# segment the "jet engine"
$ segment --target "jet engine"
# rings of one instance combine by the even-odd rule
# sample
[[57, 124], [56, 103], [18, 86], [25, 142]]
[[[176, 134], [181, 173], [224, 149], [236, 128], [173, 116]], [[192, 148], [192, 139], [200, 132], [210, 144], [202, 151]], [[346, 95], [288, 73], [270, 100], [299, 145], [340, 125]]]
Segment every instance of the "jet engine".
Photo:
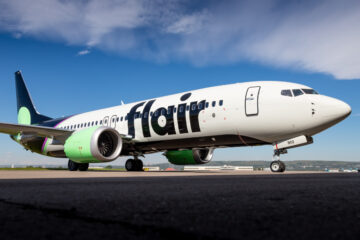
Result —
[[178, 150], [168, 151], [164, 154], [170, 163], [177, 165], [189, 165], [204, 164], [210, 162], [213, 156], [213, 153], [214, 149], [212, 148], [205, 148], [201, 149], [183, 150]]
[[115, 160], [120, 155], [122, 148], [122, 139], [119, 133], [114, 129], [107, 127], [94, 127], [75, 132], [67, 139], [64, 146], [64, 150], [66, 157], [73, 161], [81, 163], [88, 163], [107, 162]]

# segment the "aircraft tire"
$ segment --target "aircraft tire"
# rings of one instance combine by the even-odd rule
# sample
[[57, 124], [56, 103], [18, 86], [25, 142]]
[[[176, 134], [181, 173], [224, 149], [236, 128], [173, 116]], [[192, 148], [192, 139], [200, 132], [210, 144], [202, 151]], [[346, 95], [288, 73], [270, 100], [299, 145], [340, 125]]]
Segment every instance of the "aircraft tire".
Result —
[[79, 171], [87, 171], [89, 167], [89, 163], [83, 163], [79, 164], [79, 168], [78, 166]]
[[282, 166], [281, 161], [272, 161], [270, 165], [270, 170], [273, 172], [282, 172]]
[[143, 171], [143, 162], [140, 160], [135, 160], [136, 164], [136, 171]]
[[143, 171], [143, 162], [141, 160], [129, 159], [128, 159], [125, 164], [125, 169], [128, 171]]
[[280, 164], [280, 169], [281, 171], [279, 172], [284, 172], [286, 168], [286, 166], [284, 162], [280, 161], [279, 160]]
[[71, 171], [77, 171], [79, 168], [79, 164], [69, 159], [68, 164], [68, 170]]
[[128, 159], [125, 164], [125, 169], [128, 171], [135, 171], [136, 167], [135, 164], [136, 166], [135, 160], [133, 159]]

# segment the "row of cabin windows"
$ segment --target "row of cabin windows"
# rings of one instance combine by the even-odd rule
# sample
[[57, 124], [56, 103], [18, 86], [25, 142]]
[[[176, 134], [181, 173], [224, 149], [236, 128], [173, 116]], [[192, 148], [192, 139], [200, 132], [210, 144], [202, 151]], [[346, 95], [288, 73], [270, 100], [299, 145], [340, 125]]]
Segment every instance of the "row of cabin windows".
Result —
[[286, 96], [292, 97], [295, 96], [295, 97], [305, 94], [319, 94], [313, 89], [295, 89], [289, 90], [291, 89], [286, 89], [281, 91], [281, 95]]
[[[77, 124], [63, 127], [60, 128], [70, 130], [88, 127], [100, 125], [107, 124], [109, 120], [101, 120], [99, 121], [94, 121], [86, 123]], [[150, 112], [150, 113], [151, 118], [154, 114], [155, 117], [161, 116], [165, 116], [166, 114], [170, 115], [172, 110], [175, 114], [177, 112], [177, 108], [175, 107], [172, 109], [163, 109], [160, 111]], [[202, 102], [196, 105], [195, 104], [191, 106], [191, 107], [194, 112], [196, 109], [201, 110], [210, 106], [210, 102], [206, 102], [204, 107]], [[112, 118], [111, 120], [113, 123], [118, 122], [126, 121], [128, 120], [128, 116], [123, 117], [122, 115], [122, 117]], [[136, 113], [134, 116], [135, 119], [145, 117], [143, 118], [148, 118], [149, 113], [146, 111], [143, 115], [142, 113], [138, 114]], [[180, 106], [178, 110], [180, 114], [181, 113], [185, 111], [189, 111], [190, 110], [190, 106], [186, 104], [186, 107], [182, 106]], [[216, 101], [212, 101], [211, 105], [212, 107], [216, 107]], [[219, 100], [219, 106], [223, 106], [223, 100]]]

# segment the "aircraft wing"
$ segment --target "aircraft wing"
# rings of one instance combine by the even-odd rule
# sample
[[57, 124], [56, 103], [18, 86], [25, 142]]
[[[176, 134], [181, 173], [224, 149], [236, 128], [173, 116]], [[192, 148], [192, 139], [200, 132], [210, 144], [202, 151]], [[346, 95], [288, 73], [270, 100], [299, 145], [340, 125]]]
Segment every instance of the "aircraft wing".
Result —
[[[65, 141], [74, 131], [70, 130], [60, 129], [48, 127], [29, 125], [18, 124], [0, 123], [0, 133], [3, 133], [11, 135], [16, 135], [20, 133], [26, 135], [30, 135], [42, 137], [55, 138], [61, 141], [61, 142], [65, 142]], [[120, 134], [121, 138], [126, 142], [130, 142], [134, 141], [132, 136], [123, 134]]]
[[34, 135], [42, 137], [67, 137], [71, 135], [73, 131], [63, 129], [59, 129], [48, 127], [36, 126], [32, 125], [14, 124], [4, 123], [0, 123], [0, 133], [3, 133], [12, 135], [16, 135], [19, 133], [27, 135]]

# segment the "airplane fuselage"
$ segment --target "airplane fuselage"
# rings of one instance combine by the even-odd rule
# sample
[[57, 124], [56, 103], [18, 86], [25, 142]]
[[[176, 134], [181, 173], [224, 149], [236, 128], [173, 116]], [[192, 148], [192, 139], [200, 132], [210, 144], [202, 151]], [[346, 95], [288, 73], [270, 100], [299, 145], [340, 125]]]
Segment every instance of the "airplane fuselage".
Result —
[[[192, 148], [246, 146], [269, 144], [279, 141], [296, 137], [301, 135], [312, 136], [324, 130], [340, 121], [350, 114], [351, 110], [347, 104], [339, 100], [318, 94], [307, 86], [292, 83], [263, 81], [265, 82], [248, 82], [207, 88], [118, 106], [75, 115], [69, 117], [47, 121], [40, 125], [77, 131], [96, 126], [107, 126], [115, 129], [120, 133], [132, 139], [132, 143], [126, 143], [120, 155], [141, 154], [176, 149], [187, 149]], [[41, 145], [40, 153], [47, 155], [52, 155], [46, 146], [52, 143], [52, 139], [44, 139]], [[56, 156], [61, 157], [58, 151]]]

